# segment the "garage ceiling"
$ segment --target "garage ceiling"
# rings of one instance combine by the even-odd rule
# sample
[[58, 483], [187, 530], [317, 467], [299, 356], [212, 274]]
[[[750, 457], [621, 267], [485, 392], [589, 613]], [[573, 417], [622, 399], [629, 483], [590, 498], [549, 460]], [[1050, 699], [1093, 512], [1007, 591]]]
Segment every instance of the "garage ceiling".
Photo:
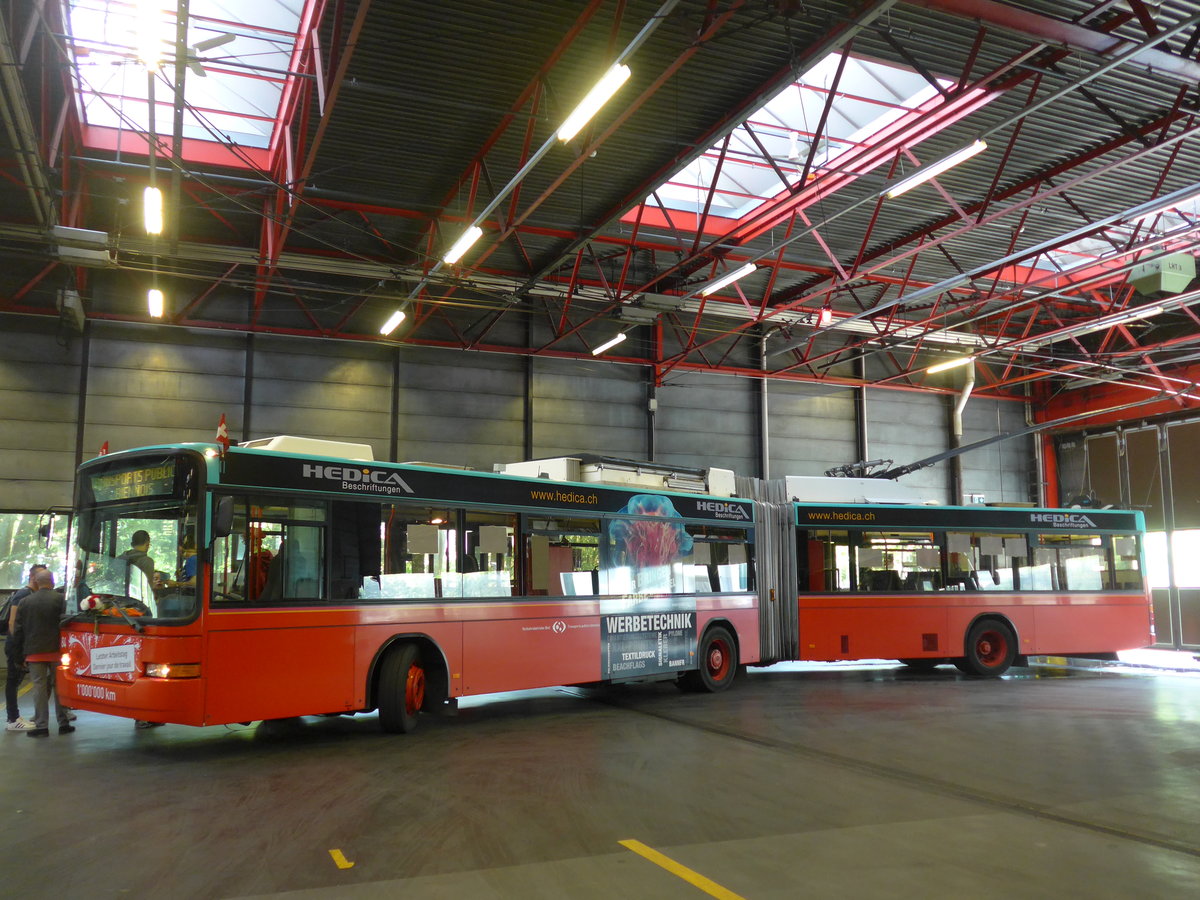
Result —
[[[0, 313], [60, 317], [69, 329], [72, 290], [88, 320], [148, 321], [146, 290], [161, 288], [169, 325], [476, 351], [583, 358], [643, 366], [658, 384], [699, 372], [936, 391], [954, 390], [961, 375], [925, 371], [933, 363], [973, 356], [977, 392], [997, 397], [1070, 398], [1078, 410], [1098, 401], [1097, 385], [1120, 384], [1131, 398], [1189, 407], [1200, 349], [1200, 286], [1188, 270], [1200, 228], [1199, 2], [1128, 0], [986, 0], [577, 2], [464, 0], [415, 5], [367, 0], [286, 0], [257, 4], [196, 0], [149, 12], [115, 0], [8, 2], [1, 7]], [[631, 76], [577, 137], [561, 142], [555, 131], [600, 75], [619, 62]], [[147, 14], [159, 21], [162, 66], [149, 80], [130, 33]], [[155, 238], [143, 228], [142, 192], [152, 178], [165, 195], [166, 229]], [[972, 145], [978, 153], [909, 191], [890, 198], [899, 181]], [[457, 264], [443, 255], [471, 225], [483, 233]], [[1173, 284], [1143, 277], [1149, 265], [1177, 272]], [[708, 293], [706, 287], [749, 264], [748, 275]], [[386, 337], [379, 329], [399, 309], [406, 319]], [[594, 358], [591, 352], [621, 333], [625, 340]], [[146, 97], [152, 80], [157, 114], [151, 124]]]

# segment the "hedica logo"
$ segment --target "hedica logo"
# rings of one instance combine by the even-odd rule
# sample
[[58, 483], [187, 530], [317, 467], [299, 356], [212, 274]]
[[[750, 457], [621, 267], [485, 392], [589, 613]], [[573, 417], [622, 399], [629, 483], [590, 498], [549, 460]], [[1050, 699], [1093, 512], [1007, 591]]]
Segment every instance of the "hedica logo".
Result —
[[1030, 515], [1031, 522], [1035, 524], [1046, 524], [1058, 527], [1083, 528], [1097, 528], [1096, 524], [1087, 515], [1081, 514], [1051, 513], [1036, 513]]
[[316, 464], [302, 464], [302, 477], [337, 483], [341, 490], [350, 491], [366, 491], [388, 493], [398, 493], [402, 491], [412, 494], [413, 490], [397, 472], [362, 467]]

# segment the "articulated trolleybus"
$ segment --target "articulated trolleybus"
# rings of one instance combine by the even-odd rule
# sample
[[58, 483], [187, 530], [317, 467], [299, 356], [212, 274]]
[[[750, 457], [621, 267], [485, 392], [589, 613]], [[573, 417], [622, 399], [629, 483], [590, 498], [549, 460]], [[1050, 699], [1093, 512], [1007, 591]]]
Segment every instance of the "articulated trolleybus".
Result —
[[[429, 465], [373, 462], [367, 446], [282, 437], [229, 448], [204, 443], [152, 447], [101, 456], [80, 467], [67, 593], [81, 608], [64, 626], [60, 693], [69, 706], [147, 721], [202, 725], [377, 710], [384, 731], [411, 732], [420, 712], [445, 711], [464, 696], [558, 685], [673, 680], [686, 690], [724, 691], [742, 666], [796, 659], [896, 658], [919, 669], [950, 661], [974, 675], [997, 675], [1030, 654], [1107, 654], [1150, 643], [1149, 601], [1142, 575], [1139, 513], [935, 507], [858, 498], [798, 502], [776, 483], [737, 479], [724, 470], [670, 470], [588, 457], [520, 463], [494, 474]], [[804, 491], [822, 479], [788, 479], [786, 491]]]

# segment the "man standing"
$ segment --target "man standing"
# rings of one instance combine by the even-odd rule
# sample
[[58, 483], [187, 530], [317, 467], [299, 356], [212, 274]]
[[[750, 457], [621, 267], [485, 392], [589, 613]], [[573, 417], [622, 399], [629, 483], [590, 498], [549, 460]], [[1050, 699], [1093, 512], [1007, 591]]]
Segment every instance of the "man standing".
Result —
[[30, 567], [27, 584], [15, 592], [8, 601], [10, 611], [7, 625], [5, 646], [6, 662], [6, 681], [5, 692], [7, 719], [6, 732], [30, 731], [35, 725], [20, 715], [18, 705], [18, 690], [25, 673], [25, 668], [20, 657], [15, 654], [16, 642], [14, 634], [16, 615], [20, 602], [34, 591], [33, 580], [37, 572], [48, 569], [44, 564], [35, 564]]
[[60, 654], [60, 621], [65, 612], [65, 601], [62, 592], [54, 590], [54, 577], [48, 569], [36, 573], [31, 580], [35, 590], [22, 600], [17, 610], [15, 633], [17, 650], [30, 670], [34, 697], [34, 727], [26, 732], [29, 737], [44, 737], [49, 735], [48, 723], [49, 701], [53, 696], [59, 734], [68, 734], [76, 729], [70, 723], [68, 710], [61, 706], [55, 687], [55, 674]]

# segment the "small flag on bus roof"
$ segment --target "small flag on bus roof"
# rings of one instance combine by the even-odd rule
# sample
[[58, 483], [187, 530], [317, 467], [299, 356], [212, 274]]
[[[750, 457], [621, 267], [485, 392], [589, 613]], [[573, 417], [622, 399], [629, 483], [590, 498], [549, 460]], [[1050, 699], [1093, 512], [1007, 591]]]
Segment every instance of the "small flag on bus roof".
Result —
[[221, 445], [221, 450], [222, 456], [229, 449], [230, 443], [226, 423], [226, 418], [225, 414], [221, 414], [216, 433], [216, 442]]
[[105, 441], [100, 448], [99, 453], [100, 456], [107, 455], [109, 452], [109, 442]]

